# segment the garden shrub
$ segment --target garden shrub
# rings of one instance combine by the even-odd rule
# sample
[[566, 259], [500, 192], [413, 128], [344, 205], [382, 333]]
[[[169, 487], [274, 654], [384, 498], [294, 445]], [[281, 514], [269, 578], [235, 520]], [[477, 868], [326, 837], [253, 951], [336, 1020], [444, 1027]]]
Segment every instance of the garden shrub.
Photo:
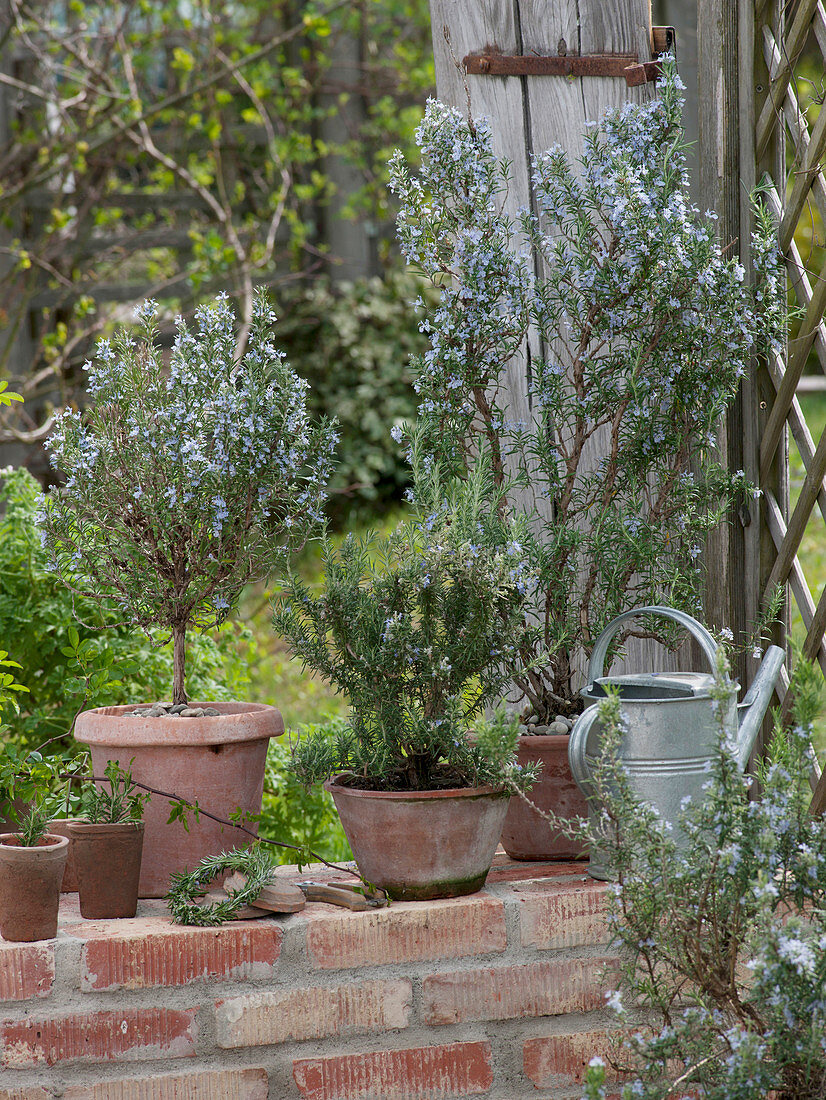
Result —
[[[809, 816], [810, 726], [820, 704], [820, 671], [799, 660], [791, 688], [795, 693], [795, 717], [788, 727], [777, 725], [759, 774], [760, 799], [748, 800], [751, 781], [738, 770], [735, 750], [721, 730], [702, 805], [687, 806], [679, 823], [686, 839], [679, 845], [671, 826], [633, 796], [615, 757], [621, 736], [621, 702], [615, 696], [601, 705], [605, 755], [595, 774], [607, 828], [601, 841], [614, 867], [616, 881], [609, 895], [610, 920], [616, 944], [623, 949], [621, 989], [608, 997], [629, 1037], [611, 1060], [630, 1074], [620, 1091], [624, 1100], [685, 1100], [698, 1097], [712, 1100], [814, 1100], [826, 1093], [826, 820]], [[588, 1071], [587, 1100], [617, 1096], [617, 1085], [605, 1086], [606, 1067], [596, 1058]], [[723, 714], [725, 661], [722, 657], [712, 695]]]
[[[609, 621], [637, 605], [666, 603], [696, 614], [702, 600], [704, 541], [737, 503], [748, 507], [752, 491], [742, 471], [727, 471], [716, 449], [717, 426], [758, 354], [784, 347], [786, 308], [776, 226], [757, 198], [750, 254], [756, 282], [718, 241], [711, 213], [704, 217], [688, 198], [679, 78], [673, 59], [664, 59], [657, 100], [606, 112], [585, 134], [582, 157], [576, 162], [558, 146], [533, 157], [531, 207], [512, 219], [506, 212], [511, 166], [496, 158], [490, 125], [431, 100], [417, 133], [422, 165], [412, 172], [400, 152], [391, 161], [391, 181], [400, 203], [397, 232], [406, 261], [431, 279], [440, 299], [424, 323], [430, 346], [413, 364], [420, 416], [417, 433], [431, 459], [463, 477], [479, 452], [489, 458], [504, 517], [526, 520], [525, 557], [539, 579], [533, 606], [542, 629], [519, 640], [519, 663], [531, 671], [514, 679], [542, 723], [580, 707], [578, 668]], [[519, 370], [525, 375], [525, 410], [511, 395]], [[650, 631], [666, 642], [674, 639], [655, 625]]]
[[308, 408], [314, 417], [336, 417], [341, 435], [336, 455], [338, 467], [330, 484], [329, 513], [337, 526], [370, 517], [400, 500], [410, 476], [409, 467], [389, 435], [390, 428], [414, 417], [417, 404], [408, 361], [425, 350], [426, 338], [421, 334], [413, 303], [422, 293], [422, 282], [411, 276], [392, 271], [385, 277], [332, 284], [326, 279], [279, 294], [276, 304], [279, 343], [295, 371], [310, 382]]

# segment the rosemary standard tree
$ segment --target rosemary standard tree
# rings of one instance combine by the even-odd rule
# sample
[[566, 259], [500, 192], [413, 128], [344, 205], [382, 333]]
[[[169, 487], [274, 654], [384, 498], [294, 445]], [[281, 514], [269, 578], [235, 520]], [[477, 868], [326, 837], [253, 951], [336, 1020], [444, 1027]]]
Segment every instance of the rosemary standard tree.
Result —
[[185, 649], [187, 629], [221, 623], [248, 581], [270, 574], [321, 525], [324, 490], [331, 468], [336, 433], [328, 422], [311, 425], [305, 407], [306, 384], [293, 372], [271, 340], [270, 328], [275, 319], [263, 294], [257, 296], [246, 354], [236, 362], [236, 319], [225, 295], [197, 310], [192, 331], [180, 317], [168, 366], [157, 343], [156, 304], [148, 301], [136, 311], [137, 331], [119, 330], [112, 342], [100, 341], [95, 360], [87, 365], [92, 406], [83, 414], [67, 408], [58, 419], [49, 443], [53, 465], [65, 475], [65, 484], [49, 493], [40, 520], [52, 567], [77, 592], [115, 607], [124, 618], [145, 629], [155, 626], [168, 629], [173, 640], [173, 703], [185, 703]]
[[[432, 467], [428, 476], [428, 494], [433, 507], [414, 521], [399, 526], [386, 540], [348, 536], [338, 550], [328, 542], [324, 550], [325, 580], [323, 593], [313, 596], [300, 579], [294, 578], [275, 609], [274, 624], [306, 665], [327, 678], [350, 700], [350, 727], [332, 741], [321, 735], [305, 738], [294, 748], [293, 768], [308, 785], [345, 771], [347, 783], [370, 790], [433, 790], [530, 781], [513, 763], [518, 725], [501, 711], [489, 724], [479, 718], [484, 705], [499, 697], [507, 680], [506, 666], [516, 660], [512, 639], [522, 623], [531, 579], [517, 538], [494, 550], [485, 548], [495, 516], [496, 495], [486, 464], [478, 463], [465, 482], [441, 487]], [[477, 738], [467, 740], [467, 727], [473, 720]]]
[[[633, 606], [666, 602], [696, 613], [702, 588], [699, 556], [706, 533], [721, 521], [736, 494], [749, 492], [742, 471], [726, 473], [714, 452], [716, 427], [754, 356], [777, 346], [784, 330], [785, 305], [773, 224], [758, 204], [752, 250], [757, 283], [749, 285], [743, 267], [719, 248], [709, 213], [704, 220], [687, 198], [679, 79], [673, 61], [666, 61], [657, 101], [608, 113], [586, 136], [582, 161], [574, 166], [558, 147], [536, 158], [532, 169], [535, 214], [525, 210], [516, 224], [505, 212], [509, 166], [493, 157], [490, 127], [431, 100], [418, 133], [422, 167], [412, 174], [398, 152], [391, 162], [392, 185], [400, 200], [398, 232], [405, 258], [436, 284], [441, 301], [424, 324], [431, 346], [414, 364], [424, 434], [432, 457], [460, 476], [480, 450], [489, 460], [505, 519], [520, 513], [530, 521], [524, 552], [540, 583], [534, 613], [542, 632], [519, 645], [521, 662], [531, 670], [516, 679], [541, 722], [578, 706], [572, 658], [589, 650], [609, 620]], [[532, 327], [542, 354], [531, 356], [530, 421], [516, 420], [508, 409], [504, 373]], [[551, 655], [544, 666], [536, 665], [537, 646]]]

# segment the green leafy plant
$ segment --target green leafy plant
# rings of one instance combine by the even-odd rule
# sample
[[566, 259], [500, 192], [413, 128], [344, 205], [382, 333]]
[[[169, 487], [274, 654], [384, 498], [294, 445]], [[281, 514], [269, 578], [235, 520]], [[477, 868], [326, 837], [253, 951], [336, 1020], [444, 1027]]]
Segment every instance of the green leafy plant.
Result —
[[500, 696], [507, 679], [503, 663], [514, 655], [510, 638], [521, 627], [531, 578], [524, 567], [521, 546], [516, 540], [494, 552], [484, 549], [484, 527], [495, 513], [496, 495], [488, 468], [481, 462], [466, 482], [442, 485], [435, 470], [430, 471], [433, 511], [399, 527], [383, 543], [347, 536], [338, 550], [328, 543], [324, 550], [325, 578], [323, 594], [315, 596], [295, 577], [275, 608], [274, 623], [306, 665], [325, 676], [348, 698], [351, 709], [350, 724], [333, 738], [311, 735], [301, 740], [294, 750], [294, 768], [301, 781], [312, 784], [336, 771], [346, 772], [346, 782], [371, 789], [420, 790], [502, 783], [516, 774], [506, 752], [492, 751], [495, 740], [509, 736], [505, 717], [497, 717], [490, 732], [479, 741], [467, 740], [467, 728], [488, 702]]
[[116, 761], [108, 761], [105, 771], [106, 783], [87, 784], [82, 794], [80, 811], [83, 818], [93, 824], [110, 824], [139, 822], [142, 818], [144, 805], [151, 797], [147, 792], [140, 792], [133, 781], [130, 769], [122, 769]]
[[[695, 613], [702, 590], [701, 551], [706, 534], [719, 524], [734, 500], [746, 501], [751, 490], [741, 472], [727, 473], [714, 450], [718, 423], [757, 354], [782, 346], [786, 315], [785, 288], [772, 218], [758, 202], [751, 254], [757, 282], [749, 286], [742, 264], [725, 256], [710, 221], [689, 202], [683, 143], [681, 84], [673, 60], [665, 60], [658, 100], [610, 111], [586, 134], [582, 159], [576, 166], [559, 147], [550, 149], [533, 160], [532, 206], [515, 221], [505, 213], [509, 166], [494, 156], [490, 126], [431, 100], [418, 133], [422, 168], [412, 173], [399, 153], [391, 164], [392, 185], [401, 203], [397, 231], [406, 260], [437, 286], [440, 304], [424, 324], [431, 346], [413, 365], [425, 448], [434, 460], [461, 477], [480, 451], [489, 459], [503, 518], [525, 518], [524, 556], [538, 579], [530, 631], [517, 645], [524, 672], [516, 679], [540, 721], [580, 708], [576, 660], [589, 652], [609, 620], [636, 605], [666, 603]], [[528, 353], [526, 415], [515, 415], [506, 371]]]
[[96, 362], [89, 364], [90, 391], [96, 403], [84, 416], [67, 408], [59, 418], [49, 444], [55, 463], [67, 476], [66, 488], [51, 492], [40, 520], [52, 568], [68, 586], [146, 630], [156, 626], [171, 633], [173, 645], [172, 703], [185, 703], [186, 634], [189, 627], [209, 627], [223, 622], [245, 584], [278, 568], [317, 529], [336, 436], [329, 423], [312, 426], [305, 410], [304, 384], [290, 369], [270, 339], [273, 317], [264, 295], [257, 296], [246, 353], [236, 361], [236, 318], [225, 297], [197, 311], [194, 333], [180, 318], [168, 368], [157, 343], [156, 305], [148, 301], [138, 312], [137, 338], [126, 329], [119, 332], [113, 344], [101, 341]]
[[[290, 746], [273, 740], [268, 748], [262, 805], [258, 828], [261, 835], [275, 841], [284, 842], [306, 851], [312, 850], [330, 860], [350, 860], [352, 855], [331, 797], [320, 786], [303, 784], [297, 777], [291, 765], [292, 759]], [[335, 741], [347, 727], [347, 719], [340, 717], [325, 722], [302, 726], [296, 739], [314, 737]], [[296, 860], [295, 850], [273, 848], [272, 857], [277, 862], [293, 864]]]
[[49, 817], [47, 810], [42, 805], [32, 804], [20, 823], [19, 829], [15, 835], [21, 847], [34, 847], [38, 846], [46, 834]]
[[200, 0], [196, 10], [183, 9], [175, 0], [73, 0], [69, 13], [63, 0], [12, 0], [4, 24], [4, 40], [15, 57], [26, 56], [26, 74], [0, 142], [4, 179], [0, 216], [10, 230], [2, 245], [0, 366], [13, 370], [19, 349], [26, 364], [18, 388], [33, 400], [21, 417], [3, 419], [0, 440], [10, 442], [21, 433], [35, 445], [42, 440], [56, 388], [63, 403], [83, 399], [81, 366], [93, 338], [105, 332], [113, 320], [112, 293], [131, 303], [138, 295], [156, 297], [186, 315], [203, 294], [227, 288], [248, 322], [256, 285], [294, 280], [296, 273], [336, 265], [328, 242], [338, 217], [358, 220], [371, 252], [387, 254], [386, 223], [392, 217], [385, 185], [387, 151], [398, 144], [410, 149], [423, 95], [434, 83], [427, 0], [373, 0], [368, 4], [246, 0], [229, 7], [219, 0]]
[[[616, 755], [622, 736], [621, 700], [613, 696], [600, 705], [603, 755], [594, 772], [598, 796], [605, 808], [598, 839], [613, 868], [617, 882], [609, 893], [610, 925], [620, 953], [621, 987], [608, 997], [623, 1026], [611, 1062], [627, 1075], [621, 1089], [622, 1100], [667, 1100], [698, 1095], [711, 1100], [814, 1100], [824, 1095], [826, 1075], [824, 984], [826, 980], [826, 820], [810, 816], [811, 723], [820, 705], [820, 671], [799, 660], [792, 681], [795, 717], [787, 728], [776, 723], [768, 753], [759, 770], [760, 799], [748, 799], [749, 779], [740, 774], [735, 751], [722, 727], [703, 802], [686, 807], [679, 824], [683, 839], [632, 793]], [[598, 1100], [617, 1093], [616, 1084], [606, 1085], [607, 1067], [596, 1059], [588, 1073], [587, 1098]], [[711, 696], [721, 705], [728, 692], [726, 659], [721, 649], [717, 681]]]

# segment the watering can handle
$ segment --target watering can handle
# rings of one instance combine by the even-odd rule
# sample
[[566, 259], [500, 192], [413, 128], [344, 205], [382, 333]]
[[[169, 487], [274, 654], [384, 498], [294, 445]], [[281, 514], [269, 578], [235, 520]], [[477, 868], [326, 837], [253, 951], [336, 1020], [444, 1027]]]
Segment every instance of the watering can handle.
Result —
[[646, 614], [653, 614], [671, 619], [685, 628], [700, 645], [710, 665], [712, 672], [716, 671], [717, 652], [718, 646], [714, 639], [705, 627], [685, 612], [665, 606], [651, 605], [630, 610], [616, 617], [606, 628], [597, 640], [592, 653], [589, 668], [589, 683], [593, 684], [596, 678], [604, 675], [606, 658], [610, 642], [621, 626], [634, 617]]
[[568, 751], [569, 762], [573, 776], [579, 788], [587, 795], [587, 782], [590, 777], [590, 771], [586, 758], [586, 748], [588, 736], [592, 725], [598, 716], [599, 704], [594, 704], [585, 709], [577, 718], [569, 738]]

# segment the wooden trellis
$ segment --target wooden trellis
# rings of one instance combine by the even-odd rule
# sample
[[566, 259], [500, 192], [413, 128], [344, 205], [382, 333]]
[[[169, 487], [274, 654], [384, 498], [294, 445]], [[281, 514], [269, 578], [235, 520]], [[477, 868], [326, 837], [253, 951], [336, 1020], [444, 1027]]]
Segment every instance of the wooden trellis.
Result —
[[[767, 526], [773, 543], [774, 559], [763, 587], [764, 604], [777, 584], [787, 584], [806, 629], [802, 655], [817, 661], [826, 676], [826, 589], [813, 593], [801, 562], [801, 543], [813, 523], [825, 539], [822, 522], [826, 522], [826, 432], [815, 442], [798, 399], [805, 368], [816, 363], [826, 376], [826, 327], [822, 318], [826, 307], [826, 265], [822, 235], [826, 220], [826, 176], [822, 167], [826, 143], [826, 110], [818, 109], [823, 90], [802, 82], [798, 65], [805, 52], [818, 56], [817, 70], [822, 74], [821, 60], [826, 56], [826, 8], [821, 0], [801, 0], [791, 5], [755, 0], [756, 43], [767, 77], [764, 89], [759, 82], [754, 141], [757, 162], [769, 177], [768, 199], [779, 221], [779, 236], [789, 280], [801, 312], [800, 324], [790, 341], [786, 362], [776, 356], [769, 364], [770, 387], [767, 414], [760, 441], [759, 466]], [[772, 487], [772, 472], [779, 460], [785, 462], [786, 431], [790, 432], [806, 470], [803, 485], [790, 515]], [[804, 220], [820, 230], [820, 241], [814, 231], [812, 252], [803, 256], [794, 236]], [[826, 810], [826, 772], [817, 783], [812, 809]], [[772, 145], [787, 149], [785, 159], [774, 158], [774, 171], [764, 158]]]

